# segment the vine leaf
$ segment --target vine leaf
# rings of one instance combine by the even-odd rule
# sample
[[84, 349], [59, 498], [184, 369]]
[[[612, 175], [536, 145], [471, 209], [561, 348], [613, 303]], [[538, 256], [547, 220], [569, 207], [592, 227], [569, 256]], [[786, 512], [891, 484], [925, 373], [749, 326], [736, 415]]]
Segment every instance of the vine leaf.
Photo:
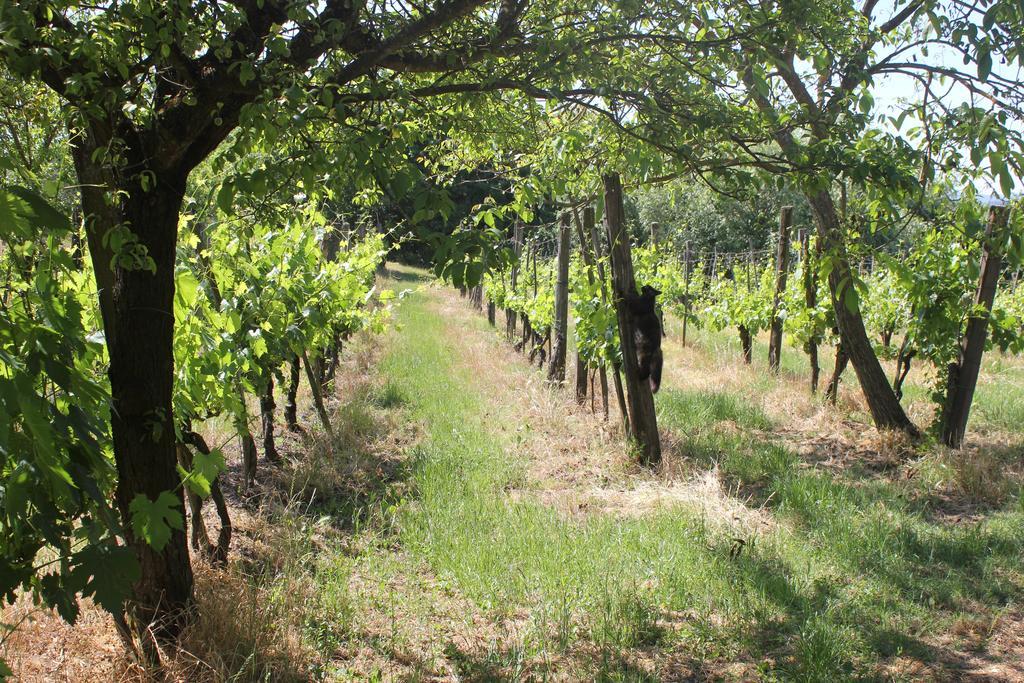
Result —
[[95, 603], [112, 614], [116, 614], [120, 612], [132, 586], [137, 582], [141, 574], [139, 565], [131, 549], [125, 546], [105, 545], [88, 546], [74, 556], [77, 562], [74, 572], [82, 583], [82, 596], [91, 597]]
[[181, 513], [176, 509], [180, 503], [179, 499], [169, 491], [162, 491], [154, 502], [144, 494], [138, 494], [132, 501], [129, 507], [132, 519], [132, 527], [135, 534], [145, 540], [152, 548], [158, 552], [162, 551], [170, 539], [172, 529], [183, 530], [183, 518]]
[[180, 470], [185, 485], [197, 495], [205, 499], [210, 495], [211, 484], [219, 474], [226, 469], [226, 463], [222, 452], [218, 449], [212, 449], [209, 454], [198, 451], [194, 453], [191, 471]]

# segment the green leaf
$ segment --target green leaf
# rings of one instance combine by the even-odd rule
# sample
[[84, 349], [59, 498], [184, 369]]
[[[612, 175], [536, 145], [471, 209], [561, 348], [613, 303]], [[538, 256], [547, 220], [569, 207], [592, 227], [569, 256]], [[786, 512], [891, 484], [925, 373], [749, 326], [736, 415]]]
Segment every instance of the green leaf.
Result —
[[144, 494], [138, 494], [132, 501], [129, 508], [131, 515], [132, 527], [135, 534], [143, 539], [156, 551], [160, 553], [170, 540], [172, 529], [183, 530], [183, 516], [176, 508], [180, 506], [180, 501], [171, 491], [162, 491], [154, 502]]
[[221, 211], [226, 214], [230, 214], [232, 211], [235, 193], [235, 189], [233, 184], [229, 182], [225, 182], [218, 191], [217, 200], [217, 204]]
[[978, 78], [983, 81], [986, 81], [991, 72], [992, 66], [992, 58], [991, 53], [987, 47], [985, 48], [979, 48], [979, 52], [977, 60], [978, 72]]
[[176, 288], [176, 294], [183, 308], [189, 309], [196, 300], [199, 287], [199, 281], [191, 271], [186, 270], [178, 273], [175, 284]]
[[60, 234], [67, 232], [71, 229], [71, 223], [65, 216], [54, 208], [43, 198], [31, 191], [21, 187], [11, 186], [0, 191], [0, 235], [29, 239], [35, 237], [43, 230]]
[[133, 584], [140, 578], [141, 572], [138, 562], [130, 548], [124, 546], [106, 545], [92, 545], [86, 547], [74, 556], [77, 562], [74, 572], [84, 584], [82, 591], [83, 596], [92, 598], [94, 602], [110, 613], [116, 614], [121, 612], [125, 600], [129, 595]]
[[25, 217], [33, 223], [56, 233], [62, 234], [71, 230], [71, 223], [68, 218], [54, 207], [42, 197], [28, 189], [12, 185], [8, 190], [28, 205], [29, 211]]
[[1004, 164], [999, 173], [999, 180], [1001, 189], [1005, 198], [1010, 199], [1014, 184], [1012, 176], [1006, 166]]
[[236, 311], [232, 310], [228, 315], [226, 323], [227, 332], [234, 333], [241, 329], [242, 323], [240, 314]]
[[218, 449], [213, 449], [208, 455], [201, 452], [196, 452], [193, 458], [192, 471], [185, 473], [183, 480], [185, 485], [197, 495], [205, 499], [210, 495], [211, 485], [218, 475], [226, 469], [226, 463], [222, 452]]

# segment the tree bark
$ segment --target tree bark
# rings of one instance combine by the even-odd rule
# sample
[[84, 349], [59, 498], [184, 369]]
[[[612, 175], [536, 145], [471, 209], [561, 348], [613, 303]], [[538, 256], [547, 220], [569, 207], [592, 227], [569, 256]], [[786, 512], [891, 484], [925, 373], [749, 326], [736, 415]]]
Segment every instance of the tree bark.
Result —
[[[219, 484], [219, 475], [210, 483], [210, 496], [213, 500], [221, 523], [217, 544], [212, 547], [211, 562], [218, 565], [222, 565], [226, 563], [233, 530], [228, 509]], [[199, 433], [192, 431], [191, 426], [188, 426], [182, 430], [183, 443], [191, 447], [208, 456], [212, 451]]]
[[691, 312], [690, 284], [693, 266], [692, 257], [691, 240], [685, 241], [684, 260], [684, 308], [682, 338], [682, 346], [686, 348], [688, 322]]
[[243, 481], [246, 489], [255, 483], [258, 463], [257, 464], [258, 455], [254, 438], [249, 428], [245, 393], [240, 389], [238, 393], [242, 408], [242, 415], [236, 419], [235, 428], [240, 438], [240, 442], [243, 466]]
[[570, 218], [568, 212], [563, 212], [560, 223], [557, 257], [557, 270], [554, 294], [554, 315], [551, 333], [552, 337], [552, 349], [547, 378], [549, 383], [562, 384], [565, 380], [566, 359], [567, 353], [569, 262], [571, 244], [570, 235]]
[[310, 386], [313, 402], [325, 431], [333, 447], [335, 439], [332, 426], [329, 415], [326, 409], [320, 387], [315, 380], [315, 368], [311, 363], [305, 351], [302, 354], [302, 359]]
[[972, 314], [968, 319], [966, 330], [961, 342], [958, 359], [948, 367], [946, 399], [942, 416], [941, 435], [943, 443], [952, 448], [962, 447], [985, 346], [988, 326], [1002, 265], [1002, 255], [1000, 246], [1008, 220], [1009, 209], [1005, 206], [992, 206], [990, 210], [981, 259], [981, 271], [975, 296]]
[[[520, 267], [520, 260], [522, 251], [523, 227], [521, 223], [517, 221], [514, 227], [512, 247], [513, 249], [513, 259], [510, 271], [510, 280], [508, 293], [514, 293], [516, 289]], [[506, 332], [509, 342], [514, 341], [516, 334], [516, 311], [506, 308]]]
[[274, 413], [276, 406], [273, 393], [274, 389], [273, 375], [267, 371], [264, 389], [260, 397], [261, 420], [262, 434], [265, 457], [273, 463], [280, 463], [280, 456], [276, 448], [274, 433]]
[[[812, 259], [810, 248], [810, 232], [805, 230], [801, 236], [801, 266], [806, 309], [810, 311], [817, 307], [817, 280], [815, 272], [815, 263]], [[819, 337], [813, 333], [805, 344], [805, 350], [808, 354], [811, 372], [810, 390], [812, 395], [817, 392], [820, 374], [820, 368], [818, 358]]]
[[636, 289], [628, 235], [626, 231], [621, 182], [618, 174], [610, 174], [603, 177], [606, 213], [605, 218], [611, 260], [614, 301], [618, 322], [623, 368], [628, 398], [630, 434], [640, 447], [642, 463], [655, 466], [661, 459], [661, 447], [657, 424], [654, 401], [649, 382], [640, 380], [633, 321], [625, 299], [628, 294], [635, 294]]
[[833, 372], [826, 390], [825, 398], [834, 406], [837, 402], [839, 384], [843, 373], [847, 365], [849, 358], [841, 341], [836, 348], [836, 352], [834, 368]]
[[297, 393], [300, 380], [300, 360], [297, 355], [292, 357], [289, 368], [289, 382], [286, 395], [286, 401], [284, 414], [285, 416], [286, 426], [289, 431], [296, 432], [300, 430], [297, 420]]
[[752, 363], [752, 337], [747, 327], [743, 325], [739, 325], [738, 328], [741, 344], [742, 352], [744, 363], [748, 365]]
[[893, 384], [894, 391], [898, 399], [901, 401], [903, 396], [902, 387], [911, 368], [911, 363], [916, 351], [910, 347], [910, 336], [908, 332], [904, 337], [896, 358], [896, 366]]
[[606, 421], [609, 419], [609, 397], [606, 367], [602, 365], [599, 369], [599, 376], [602, 393], [602, 400], [603, 416]]
[[588, 369], [582, 358], [577, 354], [576, 360], [575, 377], [576, 381], [575, 392], [575, 397], [577, 404], [582, 405], [584, 404], [588, 394]]
[[880, 429], [899, 429], [916, 438], [921, 434], [907, 416], [895, 394], [876, 355], [866, 332], [858, 301], [849, 295], [852, 287], [853, 274], [844, 253], [844, 240], [841, 225], [830, 193], [823, 189], [806, 195], [818, 223], [819, 237], [823, 242], [823, 249], [834, 257], [833, 266], [829, 274], [829, 287], [842, 349], [854, 368], [876, 427]]
[[[193, 599], [193, 580], [185, 529], [172, 529], [169, 541], [159, 552], [134, 534], [130, 505], [140, 495], [155, 501], [161, 493], [171, 492], [184, 512], [172, 409], [174, 316], [173, 311], [175, 253], [178, 217], [184, 194], [187, 173], [165, 172], [155, 175], [155, 185], [146, 192], [138, 185], [138, 176], [124, 179], [98, 163], [112, 137], [96, 130], [97, 124], [83, 131], [72, 150], [79, 181], [89, 249], [94, 269], [109, 361], [108, 374], [112, 398], [111, 430], [118, 480], [114, 496], [123, 522], [125, 539], [137, 557], [142, 572], [126, 608], [135, 633], [142, 636], [145, 649], [150, 631], [161, 640], [173, 640], [182, 628]], [[133, 261], [128, 253], [113, 254], [107, 241], [112, 231], [130, 229], [155, 266], [155, 272]]]
[[770, 370], [777, 374], [780, 369], [783, 331], [783, 321], [779, 313], [783, 296], [785, 292], [788, 269], [790, 232], [793, 210], [793, 206], [783, 206], [780, 211], [779, 226], [779, 237], [776, 261], [776, 283], [771, 320], [768, 354]]
[[[210, 542], [208, 534], [202, 514], [202, 498], [186, 486], [184, 488], [188, 505], [191, 533], [191, 548], [205, 557], [212, 557], [215, 549]], [[193, 457], [187, 446], [180, 442], [177, 446], [177, 454], [178, 462], [186, 472], [191, 471], [193, 464]]]
[[[827, 251], [833, 261], [828, 280], [831, 298], [842, 346], [855, 370], [874, 422], [879, 429], [899, 429], [916, 438], [921, 433], [907, 416], [889, 383], [867, 335], [857, 299], [847, 296], [854, 277], [845, 250], [845, 234], [829, 189], [805, 190], [805, 195], [817, 222], [819, 239], [823, 251]], [[821, 113], [790, 65], [782, 65], [780, 73], [795, 97], [813, 113]], [[742, 75], [748, 92], [762, 112], [777, 122], [778, 114], [771, 102], [755, 87], [752, 71], [749, 67]], [[799, 143], [787, 127], [779, 125], [773, 135], [783, 154], [798, 161], [802, 154]], [[825, 120], [820, 118], [812, 125], [814, 137], [822, 141], [830, 136]]]
[[[584, 235], [588, 233], [590, 239], [589, 266], [595, 269], [600, 286], [601, 302], [606, 303], [608, 297], [605, 272], [603, 264], [603, 251], [600, 237], [596, 224], [595, 212], [593, 206], [585, 206], [583, 213], [583, 225], [579, 227], [581, 231], [580, 240], [583, 246], [587, 241]], [[625, 433], [629, 432], [628, 414], [618, 366], [613, 365], [615, 391], [624, 424]], [[607, 362], [603, 362], [600, 366], [600, 376], [602, 389], [603, 407], [603, 415], [605, 420], [609, 420], [609, 396], [607, 376]], [[588, 259], [586, 247], [583, 248], [584, 258]], [[588, 269], [588, 274], [593, 274]]]

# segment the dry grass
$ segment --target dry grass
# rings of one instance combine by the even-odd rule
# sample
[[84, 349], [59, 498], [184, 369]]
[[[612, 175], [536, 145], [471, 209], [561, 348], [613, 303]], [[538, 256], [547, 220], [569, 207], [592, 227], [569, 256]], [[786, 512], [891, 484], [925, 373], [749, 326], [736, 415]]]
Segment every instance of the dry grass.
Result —
[[34, 681], [73, 682], [93, 680], [115, 681], [129, 680], [129, 664], [110, 616], [87, 600], [82, 601], [81, 615], [74, 626], [69, 625], [53, 611], [41, 609], [24, 596], [14, 604], [4, 609], [0, 621], [17, 627], [4, 638], [0, 654], [16, 674], [18, 681]]
[[[745, 530], [767, 527], [771, 518], [762, 510], [752, 509], [725, 490], [716, 469], [696, 471], [668, 456], [658, 471], [641, 467], [624, 446], [620, 419], [612, 388], [609, 422], [604, 422], [597, 399], [597, 414], [573, 401], [575, 363], [568, 359], [566, 387], [554, 388], [546, 382], [546, 371], [537, 371], [499, 334], [463, 334], [479, 323], [478, 314], [452, 290], [439, 288], [434, 294], [438, 314], [453, 322], [445, 328], [462, 352], [460, 363], [468, 368], [488, 399], [484, 412], [501, 431], [514, 424], [517, 433], [509, 435], [520, 457], [529, 464], [522, 490], [509, 492], [514, 497], [530, 495], [567, 515], [602, 514], [636, 517], [682, 505], [704, 516], [714, 525], [738, 526]], [[673, 386], [683, 373], [676, 370], [670, 375]], [[734, 373], [736, 383], [741, 382], [741, 373]]]

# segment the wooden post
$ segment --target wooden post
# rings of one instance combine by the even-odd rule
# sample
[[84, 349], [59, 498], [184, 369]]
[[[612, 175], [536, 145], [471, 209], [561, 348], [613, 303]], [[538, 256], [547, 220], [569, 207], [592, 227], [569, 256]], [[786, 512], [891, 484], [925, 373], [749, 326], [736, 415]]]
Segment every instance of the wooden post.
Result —
[[793, 210], [793, 206], [783, 206], [780, 211], [778, 248], [776, 259], [776, 285], [773, 303], [769, 343], [769, 367], [773, 372], [778, 373], [780, 368], [783, 326], [783, 322], [779, 314], [782, 297], [785, 291], [788, 267], [789, 247], [789, 236]]
[[[608, 302], [607, 280], [604, 267], [602, 243], [596, 226], [595, 213], [590, 207], [584, 213], [585, 228], [589, 226], [594, 256], [601, 288], [602, 303]], [[624, 430], [628, 435], [629, 431], [629, 416], [622, 384], [619, 364], [613, 363], [612, 368], [613, 382]], [[602, 374], [604, 394], [607, 398], [607, 378]]]
[[[514, 227], [512, 246], [513, 252], [513, 262], [510, 271], [510, 287], [507, 293], [514, 294], [517, 284], [517, 280], [520, 267], [520, 261], [522, 250], [523, 226], [521, 222], [517, 220]], [[506, 333], [507, 337], [510, 342], [515, 338], [516, 328], [516, 311], [506, 308]]]
[[755, 259], [754, 250], [754, 244], [753, 240], [748, 240], [748, 255], [745, 267], [746, 289], [748, 293], [751, 291], [752, 287], [751, 273]]
[[552, 327], [552, 346], [548, 369], [548, 382], [560, 384], [565, 381], [566, 356], [568, 321], [568, 296], [569, 262], [571, 244], [570, 233], [570, 217], [567, 211], [561, 214], [557, 255], [557, 269], [554, 292], [554, 317]]
[[988, 324], [1002, 267], [1002, 245], [1008, 220], [1009, 210], [1007, 206], [994, 206], [990, 208], [988, 223], [983, 244], [979, 282], [974, 299], [974, 306], [963, 337], [957, 362], [949, 365], [945, 405], [942, 418], [942, 441], [951, 448], [958, 448], [962, 446], [986, 340]]
[[[521, 339], [516, 348], [526, 354], [529, 350], [526, 345], [532, 340], [533, 335], [528, 314], [524, 311], [520, 313], [522, 334]], [[523, 252], [524, 256], [520, 260], [520, 273], [524, 278], [528, 277], [530, 259], [534, 246], [532, 242], [523, 242]], [[526, 289], [527, 281], [524, 279], [523, 288]]]
[[309, 382], [314, 405], [319, 416], [324, 429], [328, 436], [332, 450], [335, 445], [335, 438], [329, 416], [324, 403], [320, 385], [316, 381], [316, 372], [305, 350], [303, 350], [301, 356], [306, 373]]
[[243, 487], [246, 491], [255, 481], [257, 470], [257, 461], [258, 455], [255, 440], [249, 428], [248, 421], [248, 413], [246, 407], [246, 397], [244, 391], [239, 384], [237, 388], [242, 413], [234, 419], [234, 426], [240, 439], [243, 467]]
[[[576, 372], [575, 371], [576, 385], [575, 399], [579, 405], [584, 405], [587, 397], [588, 387], [588, 374], [590, 374], [589, 379], [591, 403], [591, 411], [594, 412], [594, 376], [588, 372], [588, 366], [579, 352], [579, 341], [577, 337]], [[588, 248], [588, 239], [583, 229], [583, 225], [575, 208], [573, 208], [573, 217], [577, 232], [577, 238], [579, 243], [580, 255], [589, 285], [593, 285], [595, 280], [594, 263]], [[593, 210], [587, 206], [586, 211], [590, 212], [591, 224], [593, 221]]]
[[684, 256], [684, 312], [682, 336], [682, 345], [685, 349], [686, 343], [688, 321], [691, 311], [690, 284], [693, 266], [692, 257], [691, 240], [685, 241]]
[[[815, 309], [817, 303], [817, 279], [815, 275], [815, 267], [810, 250], [810, 230], [801, 230], [800, 235], [801, 265], [803, 280], [803, 286], [805, 294], [805, 305], [808, 311]], [[820, 368], [818, 358], [818, 346], [819, 340], [817, 335], [812, 335], [808, 340], [805, 347], [809, 357], [811, 376], [810, 388], [812, 395], [816, 393], [820, 375]]]
[[628, 234], [626, 230], [621, 182], [618, 173], [603, 176], [605, 200], [605, 225], [607, 230], [611, 260], [614, 303], [617, 314], [625, 380], [628, 396], [630, 434], [636, 441], [640, 449], [642, 462], [647, 465], [654, 465], [661, 461], [661, 448], [657, 425], [654, 401], [649, 383], [640, 379], [633, 322], [624, 297], [636, 294], [636, 285], [633, 271]]

